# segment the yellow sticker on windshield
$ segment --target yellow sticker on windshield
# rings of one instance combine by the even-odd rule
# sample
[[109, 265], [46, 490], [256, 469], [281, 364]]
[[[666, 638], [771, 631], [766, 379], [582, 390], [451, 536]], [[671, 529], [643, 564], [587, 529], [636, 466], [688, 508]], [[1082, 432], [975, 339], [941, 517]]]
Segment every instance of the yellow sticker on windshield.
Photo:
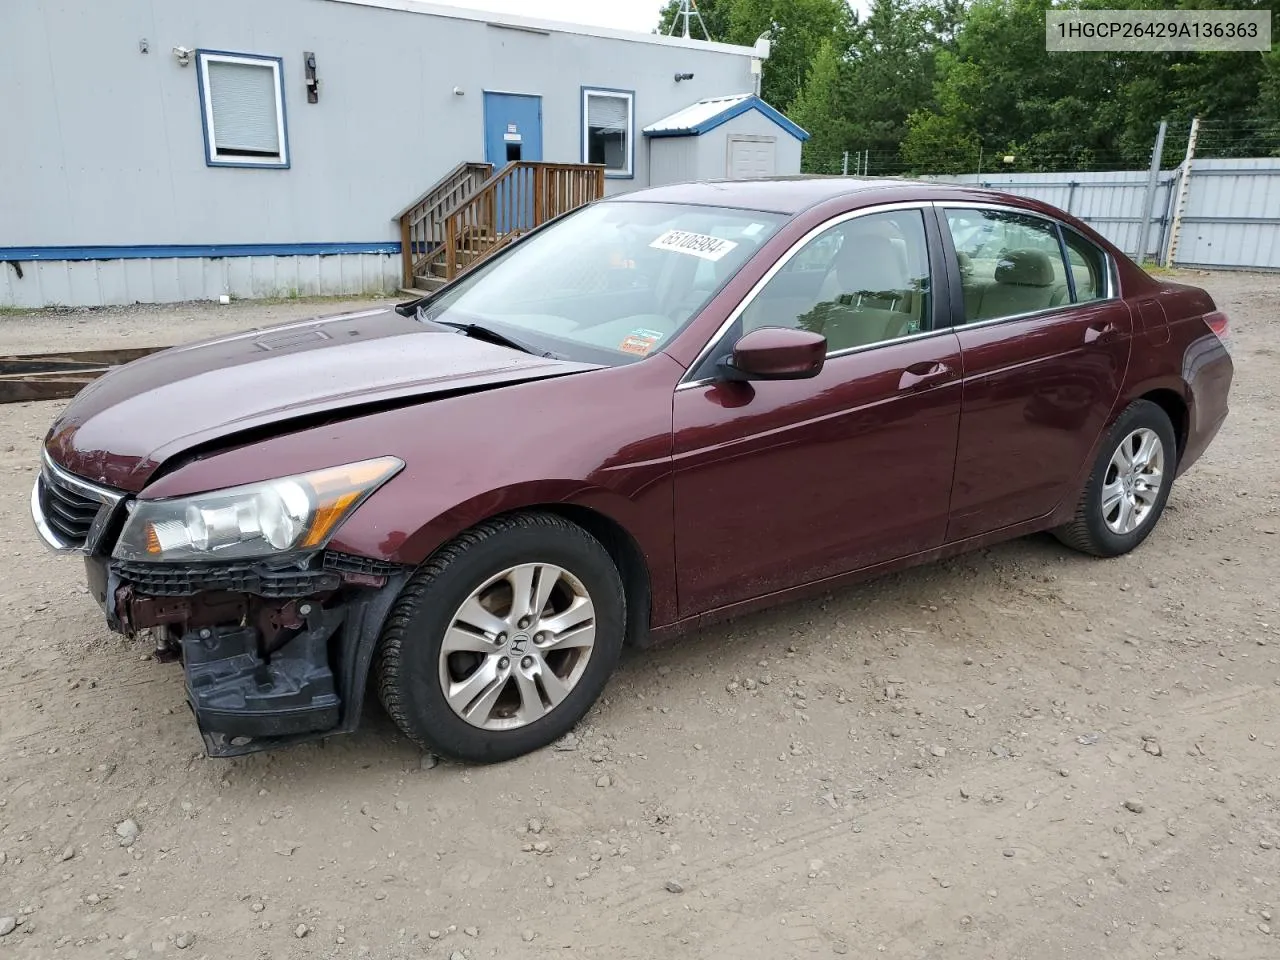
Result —
[[662, 339], [662, 334], [657, 331], [642, 329], [637, 329], [628, 334], [618, 348], [624, 352], [643, 356], [648, 354], [656, 343]]
[[669, 230], [650, 244], [651, 248], [683, 253], [714, 262], [720, 260], [739, 245], [735, 242], [712, 236], [678, 230]]

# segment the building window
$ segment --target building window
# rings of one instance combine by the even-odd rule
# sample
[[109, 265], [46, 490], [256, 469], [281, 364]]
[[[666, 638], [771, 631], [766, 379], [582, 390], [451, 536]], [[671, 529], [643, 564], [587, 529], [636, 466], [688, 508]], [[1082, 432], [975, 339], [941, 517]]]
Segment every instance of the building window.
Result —
[[197, 51], [197, 64], [207, 164], [213, 166], [242, 166], [288, 168], [289, 162], [281, 59], [221, 52]]
[[607, 178], [630, 178], [634, 176], [634, 93], [629, 91], [583, 88], [583, 123], [582, 150], [583, 162], [605, 165]]

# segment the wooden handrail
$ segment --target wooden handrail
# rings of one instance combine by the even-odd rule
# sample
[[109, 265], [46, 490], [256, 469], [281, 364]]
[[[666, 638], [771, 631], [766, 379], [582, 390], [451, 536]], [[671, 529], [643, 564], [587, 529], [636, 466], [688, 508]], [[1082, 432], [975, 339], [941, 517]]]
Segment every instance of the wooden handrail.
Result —
[[477, 190], [442, 214], [444, 236], [443, 267], [445, 280], [451, 280], [531, 230], [554, 218], [602, 197], [605, 183], [604, 166], [592, 164], [564, 164], [520, 161], [509, 164]]
[[439, 179], [429, 188], [417, 198], [392, 217], [392, 220], [397, 221], [412, 213], [435, 195], [440, 193], [442, 187], [456, 180], [460, 179], [469, 171], [480, 169], [487, 174], [492, 174], [493, 165], [486, 162], [470, 161], [463, 161]]
[[493, 164], [467, 161], [459, 164], [392, 219], [399, 221], [401, 242], [404, 286], [411, 287], [418, 269], [426, 269], [433, 255], [446, 241], [442, 218], [446, 212], [463, 202], [492, 177]]

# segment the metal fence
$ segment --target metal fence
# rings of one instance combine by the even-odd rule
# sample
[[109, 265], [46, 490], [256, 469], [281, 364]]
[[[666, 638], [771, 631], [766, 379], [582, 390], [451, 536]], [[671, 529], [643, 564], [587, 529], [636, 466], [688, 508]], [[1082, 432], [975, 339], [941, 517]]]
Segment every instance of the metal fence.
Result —
[[[982, 186], [1051, 203], [1084, 220], [1132, 257], [1180, 266], [1246, 269], [1280, 270], [1280, 158], [1234, 158], [1230, 159], [1197, 159], [1172, 171], [1159, 171], [1152, 185], [1149, 171], [1039, 173], [934, 177], [929, 179]], [[1144, 206], [1149, 202], [1147, 231], [1143, 239]]]

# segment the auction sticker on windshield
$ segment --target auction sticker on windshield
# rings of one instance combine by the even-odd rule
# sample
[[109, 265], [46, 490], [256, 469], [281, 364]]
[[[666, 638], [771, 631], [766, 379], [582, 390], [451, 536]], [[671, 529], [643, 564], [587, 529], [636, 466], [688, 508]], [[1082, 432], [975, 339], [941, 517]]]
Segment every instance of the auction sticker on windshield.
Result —
[[656, 343], [663, 337], [662, 332], [645, 329], [635, 329], [622, 342], [618, 348], [622, 351], [643, 356], [648, 354]]
[[707, 235], [672, 229], [661, 235], [648, 246], [652, 248], [683, 253], [714, 262], [720, 260], [739, 245], [735, 242]]

